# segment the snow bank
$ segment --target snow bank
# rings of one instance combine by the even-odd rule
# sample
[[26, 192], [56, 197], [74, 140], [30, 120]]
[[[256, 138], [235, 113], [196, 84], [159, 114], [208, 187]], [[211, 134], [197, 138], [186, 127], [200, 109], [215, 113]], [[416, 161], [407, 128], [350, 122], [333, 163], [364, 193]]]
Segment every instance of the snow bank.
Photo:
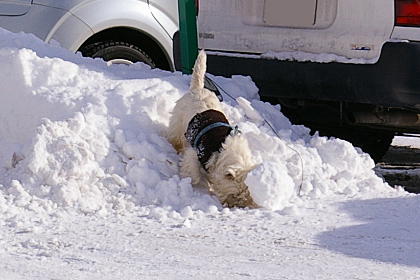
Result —
[[[189, 178], [180, 179], [178, 175], [179, 156], [165, 138], [171, 112], [176, 101], [189, 89], [189, 76], [152, 69], [143, 64], [107, 67], [102, 61], [83, 58], [53, 45], [47, 45], [32, 36], [0, 31], [0, 78], [3, 83], [0, 96], [0, 210], [2, 224], [25, 227], [46, 217], [71, 212], [101, 216], [116, 214], [140, 213], [158, 219], [182, 219], [204, 214], [212, 214], [222, 210], [222, 205], [205, 190], [192, 189]], [[230, 79], [215, 77], [215, 81], [234, 98], [243, 97], [237, 101], [225, 95], [223, 106], [231, 123], [238, 125], [249, 142], [255, 158], [260, 165], [247, 178], [252, 195], [259, 204], [270, 210], [286, 210], [304, 206], [307, 201], [319, 200], [332, 195], [355, 197], [371, 192], [393, 192], [393, 190], [373, 173], [374, 164], [371, 158], [345, 141], [310, 135], [307, 127], [291, 125], [281, 112], [279, 107], [259, 101], [255, 85], [249, 77], [236, 76]]]

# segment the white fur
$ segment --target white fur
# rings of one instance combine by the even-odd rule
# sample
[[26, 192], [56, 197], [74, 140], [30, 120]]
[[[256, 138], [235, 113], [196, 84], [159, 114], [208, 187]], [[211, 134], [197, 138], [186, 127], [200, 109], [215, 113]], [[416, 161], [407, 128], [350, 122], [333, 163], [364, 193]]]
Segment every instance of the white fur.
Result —
[[206, 54], [202, 49], [197, 58], [193, 71], [190, 88], [189, 92], [182, 97], [177, 102], [170, 120], [168, 131], [168, 138], [170, 142], [179, 153], [183, 153], [183, 157], [180, 164], [182, 177], [191, 177], [193, 186], [205, 186], [216, 195], [221, 203], [231, 207], [256, 207], [249, 193], [248, 188], [244, 182], [247, 175], [255, 166], [247, 140], [242, 136], [238, 134], [232, 134], [227, 137], [221, 152], [213, 153], [206, 165], [208, 172], [205, 171], [198, 160], [197, 153], [190, 145], [184, 135], [187, 130], [189, 121], [197, 114], [210, 109], [218, 110], [223, 113], [220, 102], [214, 93], [204, 88], [204, 80], [206, 69]]

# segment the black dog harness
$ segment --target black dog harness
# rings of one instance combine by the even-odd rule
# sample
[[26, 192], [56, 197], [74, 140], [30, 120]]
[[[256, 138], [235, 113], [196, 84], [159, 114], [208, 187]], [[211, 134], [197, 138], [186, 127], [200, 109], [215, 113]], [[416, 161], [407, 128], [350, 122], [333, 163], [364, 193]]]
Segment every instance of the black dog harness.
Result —
[[233, 129], [230, 125], [224, 114], [222, 112], [215, 110], [209, 110], [196, 114], [190, 121], [185, 135], [191, 146], [196, 149], [198, 158], [205, 170], [205, 165], [213, 153], [221, 150], [222, 144]]

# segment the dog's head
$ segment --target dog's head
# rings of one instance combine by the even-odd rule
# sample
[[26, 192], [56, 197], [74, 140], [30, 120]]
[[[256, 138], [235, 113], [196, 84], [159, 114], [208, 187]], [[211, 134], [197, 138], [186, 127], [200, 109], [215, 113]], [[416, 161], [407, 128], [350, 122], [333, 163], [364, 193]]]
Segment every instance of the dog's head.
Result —
[[208, 171], [209, 180], [213, 187], [214, 192], [221, 202], [229, 207], [251, 207], [249, 208], [259, 207], [254, 202], [251, 196], [245, 181], [249, 172], [256, 167], [252, 157], [248, 142], [242, 135], [228, 135], [221, 151], [213, 156], [206, 165]]

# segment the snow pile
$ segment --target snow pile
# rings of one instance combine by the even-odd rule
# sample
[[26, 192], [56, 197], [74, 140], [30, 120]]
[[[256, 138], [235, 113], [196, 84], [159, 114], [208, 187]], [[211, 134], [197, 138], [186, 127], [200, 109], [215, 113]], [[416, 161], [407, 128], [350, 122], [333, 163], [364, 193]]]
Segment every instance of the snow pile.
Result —
[[261, 206], [270, 209], [281, 209], [284, 204], [292, 197], [295, 191], [295, 184], [292, 177], [287, 174], [287, 166], [281, 163], [263, 162], [257, 167], [247, 176], [246, 183], [249, 187], [250, 193], [256, 203]]
[[[176, 101], [189, 89], [189, 76], [152, 69], [142, 64], [107, 67], [105, 63], [72, 54], [56, 46], [47, 45], [31, 36], [0, 31], [0, 78], [3, 82], [0, 97], [0, 173], [0, 213], [3, 223], [13, 225], [30, 223], [31, 216], [23, 213], [30, 211], [38, 219], [59, 213], [72, 212], [102, 216], [112, 214], [142, 213], [157, 219], [188, 218], [201, 213], [213, 213], [223, 208], [208, 191], [192, 189], [189, 178], [180, 179], [178, 175], [179, 156], [165, 138], [171, 111]], [[215, 77], [216, 82], [240, 102], [225, 96], [223, 106], [231, 123], [238, 126], [248, 139], [255, 158], [259, 164], [247, 180], [252, 195], [259, 204], [271, 210], [285, 210], [305, 206], [306, 202], [334, 195], [353, 197], [372, 192], [393, 192], [391, 188], [373, 173], [374, 162], [368, 156], [345, 141], [310, 135], [308, 128], [292, 125], [282, 114], [279, 107], [258, 101], [258, 90], [250, 78], [238, 76], [230, 79]], [[274, 132], [264, 119], [274, 128]]]

